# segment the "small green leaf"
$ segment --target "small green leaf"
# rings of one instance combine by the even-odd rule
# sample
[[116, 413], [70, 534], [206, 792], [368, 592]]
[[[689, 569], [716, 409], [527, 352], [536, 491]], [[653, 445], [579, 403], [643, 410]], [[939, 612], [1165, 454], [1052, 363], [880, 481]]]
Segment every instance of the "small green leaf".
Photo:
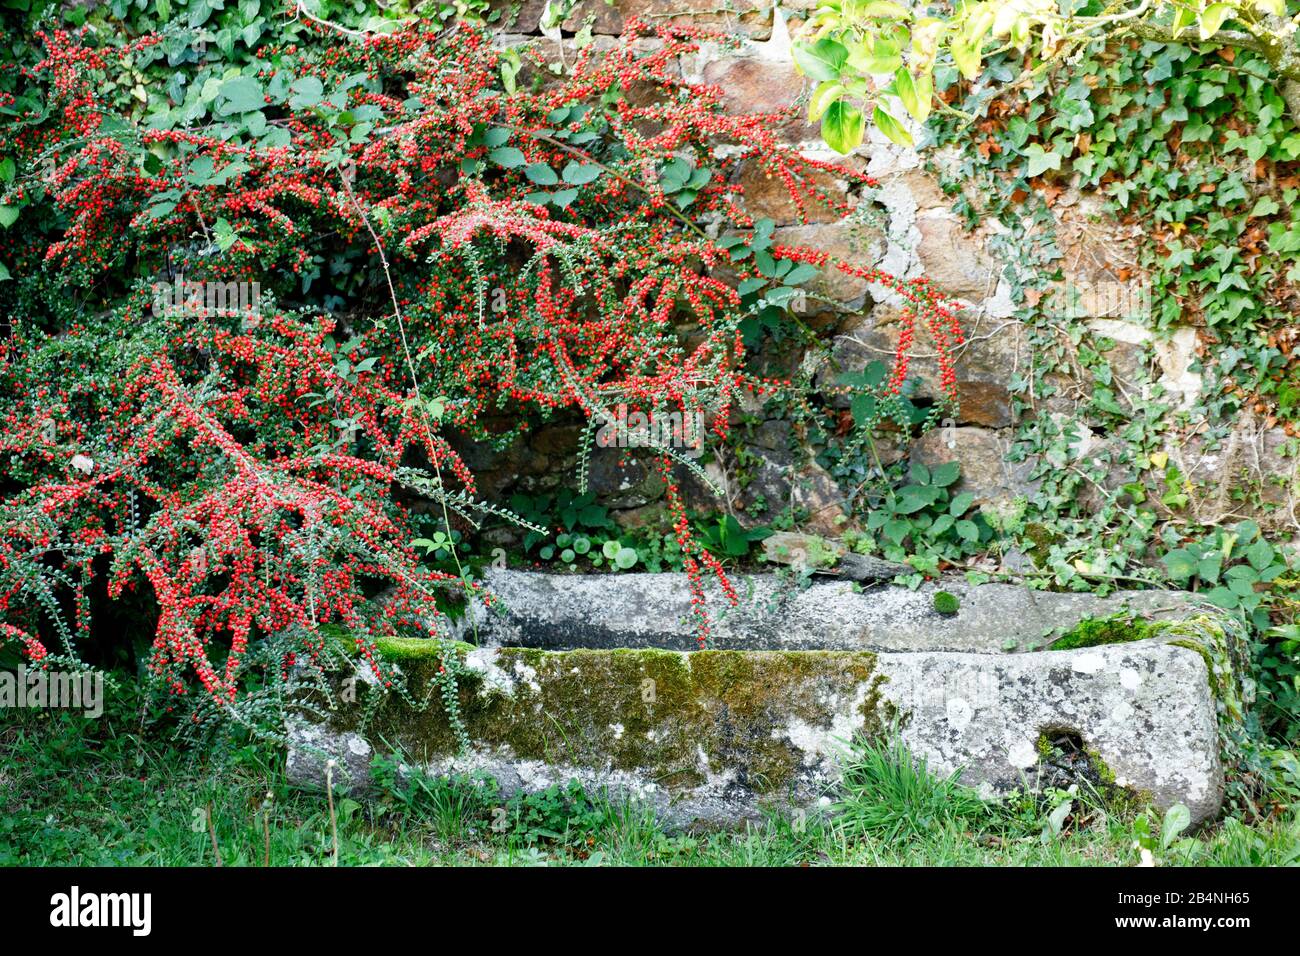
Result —
[[502, 147], [489, 151], [488, 158], [494, 163], [505, 168], [515, 168], [525, 165], [526, 158], [522, 151], [513, 147]]
[[1044, 150], [1041, 144], [1033, 143], [1023, 152], [1028, 159], [1026, 175], [1032, 177], [1040, 175], [1048, 169], [1060, 170], [1062, 156], [1056, 152]]
[[564, 182], [573, 185], [582, 185], [592, 182], [600, 176], [603, 171], [599, 166], [591, 164], [582, 164], [575, 162], [569, 162], [565, 167], [562, 174]]
[[931, 472], [931, 483], [940, 487], [947, 487], [957, 481], [960, 476], [960, 466], [958, 462], [952, 461], [937, 465]]
[[559, 177], [551, 167], [544, 163], [535, 163], [527, 166], [524, 171], [526, 176], [531, 182], [543, 186], [556, 185], [559, 181]]

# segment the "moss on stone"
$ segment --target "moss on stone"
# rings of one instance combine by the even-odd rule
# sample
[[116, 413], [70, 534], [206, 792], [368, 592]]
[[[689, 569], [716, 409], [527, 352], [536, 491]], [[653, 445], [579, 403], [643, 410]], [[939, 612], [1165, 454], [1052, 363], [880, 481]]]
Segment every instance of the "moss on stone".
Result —
[[1153, 624], [1132, 614], [1122, 613], [1102, 618], [1085, 618], [1048, 645], [1053, 650], [1067, 650], [1130, 642], [1144, 639], [1153, 635]]
[[934, 594], [933, 601], [934, 610], [940, 614], [947, 616], [955, 615], [958, 611], [960, 607], [960, 603], [957, 597], [948, 591], [939, 591]]
[[[460, 715], [475, 748], [507, 753], [516, 759], [636, 771], [672, 790], [697, 786], [728, 769], [737, 772], [736, 781], [761, 793], [781, 792], [793, 783], [807, 756], [791, 739], [792, 732], [831, 735], [830, 713], [843, 713], [845, 702], [856, 702], [863, 733], [879, 734], [883, 721], [875, 654], [855, 651], [705, 651], [685, 653], [652, 649], [575, 650], [559, 652], [520, 648], [502, 648], [478, 654], [460, 683]], [[416, 707], [394, 696], [381, 700], [366, 736], [400, 747], [411, 758], [426, 762], [455, 755], [458, 743], [436, 693], [427, 693], [438, 663], [436, 654], [394, 638], [381, 646], [386, 658], [399, 660], [416, 700], [428, 699], [428, 706]], [[469, 650], [462, 644], [457, 649], [463, 662]]]

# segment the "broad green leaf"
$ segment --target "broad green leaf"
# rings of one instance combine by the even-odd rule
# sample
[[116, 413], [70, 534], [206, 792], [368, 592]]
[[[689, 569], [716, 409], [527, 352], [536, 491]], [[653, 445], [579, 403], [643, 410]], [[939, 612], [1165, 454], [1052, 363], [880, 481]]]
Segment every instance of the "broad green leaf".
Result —
[[592, 164], [581, 164], [573, 160], [565, 166], [562, 175], [565, 182], [572, 185], [583, 185], [593, 181], [599, 177], [603, 171], [599, 166]]
[[12, 206], [0, 206], [0, 225], [7, 229], [19, 218], [20, 207]]
[[968, 511], [974, 502], [974, 494], [971, 492], [961, 492], [952, 499], [949, 506], [949, 514], [955, 517], [959, 517]]
[[837, 79], [841, 70], [848, 58], [848, 51], [841, 43], [830, 37], [824, 37], [811, 45], [796, 43], [793, 47], [793, 54], [796, 65], [807, 75], [818, 81]]
[[842, 154], [847, 154], [862, 143], [865, 129], [864, 117], [861, 110], [839, 99], [830, 105], [825, 112], [821, 127], [823, 138], [831, 148]]
[[894, 117], [877, 104], [873, 114], [873, 120], [877, 128], [891, 141], [902, 146], [909, 147], [913, 146], [913, 139], [905, 127]]
[[947, 487], [955, 482], [960, 477], [960, 466], [958, 462], [952, 461], [937, 465], [931, 472], [931, 484], [940, 487]]
[[223, 116], [259, 110], [264, 106], [264, 92], [260, 83], [252, 77], [244, 76], [238, 76], [225, 80], [220, 86], [217, 97], [218, 103], [217, 112]]
[[930, 113], [932, 86], [929, 74], [924, 74], [918, 78], [914, 78], [906, 67], [898, 69], [895, 78], [895, 89], [907, 112], [919, 122], [924, 122]]

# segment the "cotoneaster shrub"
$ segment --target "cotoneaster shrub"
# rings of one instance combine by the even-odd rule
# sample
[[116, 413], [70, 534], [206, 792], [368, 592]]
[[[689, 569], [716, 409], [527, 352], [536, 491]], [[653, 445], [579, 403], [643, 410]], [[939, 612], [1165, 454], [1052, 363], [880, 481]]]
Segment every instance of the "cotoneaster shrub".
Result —
[[[621, 405], [632, 411], [701, 413], [721, 437], [737, 395], [783, 387], [746, 374], [740, 323], [790, 273], [834, 268], [882, 286], [909, 304], [901, 348], [884, 398], [900, 394], [915, 324], [925, 326], [943, 357], [945, 390], [955, 400], [948, 352], [963, 339], [950, 307], [921, 280], [902, 281], [807, 248], [773, 244], [744, 211], [730, 174], [741, 160], [758, 161], [798, 204], [852, 210], [815, 183], [827, 166], [781, 143], [770, 117], [726, 114], [719, 89], [683, 85], [677, 61], [696, 50], [702, 34], [686, 27], [652, 31], [636, 21], [610, 52], [582, 51], [563, 77], [495, 49], [485, 32], [410, 24], [381, 36], [314, 22], [315, 42], [275, 42], [275, 30], [244, 68], [141, 96], [109, 79], [164, 62], [167, 31], [106, 41], [55, 30], [36, 36], [45, 51], [3, 103], [0, 154], [15, 161], [2, 206], [13, 223], [0, 249], [14, 278], [0, 292], [9, 323], [0, 368], [0, 453], [7, 461], [0, 525], [0, 635], [36, 661], [74, 661], [91, 630], [92, 588], [157, 604], [148, 671], [177, 697], [199, 697], [200, 711], [252, 719], [251, 686], [278, 685], [296, 663], [319, 667], [335, 652], [341, 627], [385, 686], [398, 680], [374, 651], [377, 636], [397, 631], [444, 639], [439, 593], [477, 588], [462, 571], [433, 571], [410, 545], [431, 517], [445, 526], [502, 508], [479, 499], [473, 475], [447, 438], [455, 433], [503, 445], [535, 419], [577, 407], [595, 430]], [[709, 640], [704, 575], [736, 599], [718, 561], [691, 536], [674, 466], [699, 469], [668, 446], [655, 447], [691, 586], [701, 647]], [[442, 698], [454, 709], [455, 655], [445, 654]]]

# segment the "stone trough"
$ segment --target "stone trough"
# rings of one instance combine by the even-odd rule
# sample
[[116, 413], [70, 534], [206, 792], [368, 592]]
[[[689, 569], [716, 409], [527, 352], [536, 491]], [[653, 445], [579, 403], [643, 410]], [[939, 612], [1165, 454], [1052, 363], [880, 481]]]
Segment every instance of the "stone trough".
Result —
[[[494, 570], [484, 582], [503, 607], [471, 609], [461, 635], [460, 707], [470, 746], [461, 750], [430, 683], [437, 665], [428, 640], [394, 638], [380, 643], [385, 656], [399, 663], [417, 694], [430, 693], [433, 703], [420, 709], [389, 695], [375, 708], [342, 704], [323, 722], [290, 721], [289, 776], [298, 784], [320, 785], [325, 758], [333, 756], [351, 788], [365, 788], [373, 749], [400, 749], [405, 758], [437, 773], [488, 773], [499, 780], [503, 795], [578, 779], [588, 789], [649, 803], [670, 825], [729, 824], [772, 808], [811, 806], [831, 795], [847, 740], [896, 733], [940, 775], [961, 770], [963, 780], [991, 795], [1041, 784], [1042, 740], [1066, 736], [1080, 744], [1103, 777], [1163, 807], [1184, 802], [1198, 823], [1217, 815], [1223, 790], [1216, 702], [1209, 662], [1223, 630], [1183, 593], [1129, 592], [1106, 597], [1040, 592], [1009, 585], [945, 583], [961, 604], [950, 617], [934, 611], [933, 589], [859, 589], [838, 581], [797, 589], [768, 574], [739, 579], [740, 607], [725, 614], [720, 594], [709, 601], [717, 616], [712, 649], [695, 651], [685, 580], [680, 574], [556, 575]], [[1123, 611], [1161, 622], [1146, 639], [1073, 650], [1038, 649], [1081, 620]]]

